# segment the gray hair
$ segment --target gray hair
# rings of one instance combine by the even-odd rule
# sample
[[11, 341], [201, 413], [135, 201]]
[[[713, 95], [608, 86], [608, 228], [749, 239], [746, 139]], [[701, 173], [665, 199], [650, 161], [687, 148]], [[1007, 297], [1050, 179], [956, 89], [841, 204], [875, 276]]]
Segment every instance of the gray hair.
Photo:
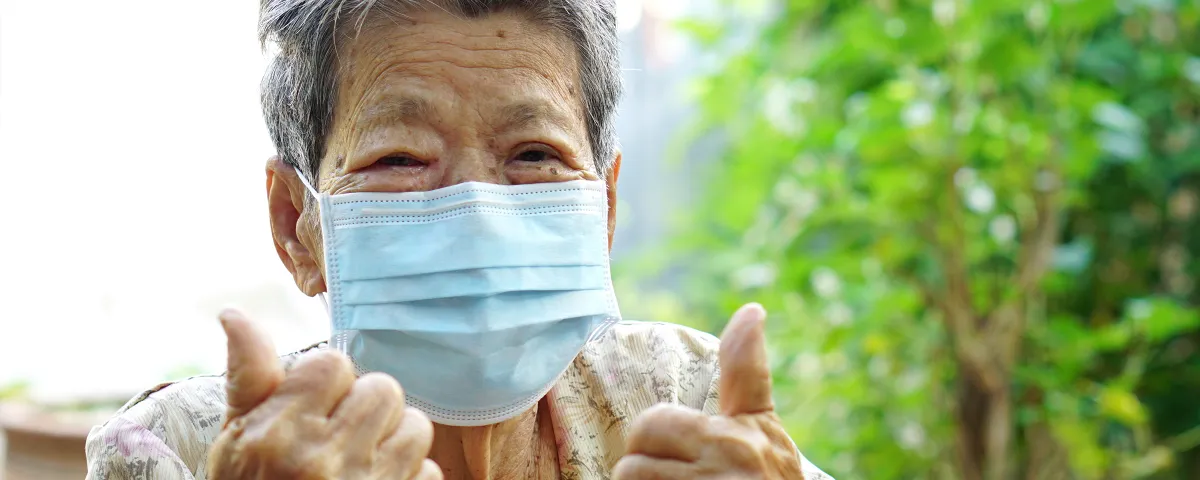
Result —
[[424, 7], [439, 8], [472, 18], [510, 9], [528, 14], [532, 20], [559, 30], [573, 42], [578, 53], [583, 107], [590, 145], [599, 174], [603, 176], [611, 166], [618, 147], [614, 122], [616, 106], [622, 92], [614, 0], [261, 0], [259, 36], [264, 48], [270, 41], [278, 46], [278, 53], [268, 68], [261, 85], [261, 98], [264, 117], [276, 149], [282, 160], [315, 182], [332, 121], [338, 67], [335, 62], [340, 19], [353, 21], [359, 27], [371, 11], [402, 16], [405, 9]]

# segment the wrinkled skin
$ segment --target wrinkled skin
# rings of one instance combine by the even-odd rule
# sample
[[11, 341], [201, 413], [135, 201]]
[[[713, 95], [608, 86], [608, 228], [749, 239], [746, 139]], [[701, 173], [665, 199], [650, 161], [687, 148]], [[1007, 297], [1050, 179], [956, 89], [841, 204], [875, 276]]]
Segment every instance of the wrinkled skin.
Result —
[[[333, 122], [316, 188], [326, 194], [429, 191], [471, 181], [509, 185], [600, 179], [587, 136], [574, 44], [549, 28], [531, 23], [516, 13], [500, 13], [469, 21], [440, 12], [410, 13], [410, 20], [381, 17], [369, 23], [338, 52], [344, 74], [339, 86]], [[271, 220], [277, 251], [301, 290], [310, 296], [325, 291], [323, 253], [317, 210], [293, 170], [274, 158], [267, 166]], [[616, 212], [616, 185], [621, 160], [618, 154], [606, 176], [609, 189], [610, 240]]]
[[[569, 39], [514, 12], [497, 13], [480, 19], [463, 19], [436, 10], [410, 13], [406, 19], [382, 17], [370, 19], [338, 49], [341, 73], [332, 125], [316, 188], [327, 193], [428, 191], [470, 181], [509, 185], [604, 178], [609, 185], [609, 242], [616, 214], [616, 186], [621, 159], [619, 153], [601, 176], [587, 137], [575, 49]], [[404, 407], [400, 388], [392, 379], [373, 374], [355, 380], [343, 355], [328, 351], [303, 359], [286, 374], [276, 368], [274, 349], [239, 315], [228, 311], [223, 318], [230, 346], [229, 419], [209, 455], [210, 479], [272, 478], [557, 478], [556, 455], [535, 455], [556, 449], [552, 429], [534, 427], [546, 424], [549, 414], [542, 403], [532, 411], [500, 424], [478, 427], [432, 426], [420, 412]], [[769, 406], [769, 379], [762, 350], [762, 317], [735, 317], [722, 345], [722, 367], [728, 372], [720, 388], [727, 415], [713, 418], [671, 407], [657, 407], [642, 414], [629, 439], [629, 453], [617, 467], [618, 478], [800, 478], [798, 457]], [[313, 296], [326, 290], [318, 212], [294, 169], [274, 157], [267, 163], [267, 191], [273, 237], [278, 255], [302, 292]], [[535, 456], [551, 463], [533, 466]]]
[[627, 454], [616, 464], [613, 477], [618, 480], [687, 479], [802, 479], [801, 459], [775, 412], [771, 394], [771, 380], [763, 330], [765, 311], [758, 304], [749, 304], [737, 311], [721, 335], [719, 397], [722, 415], [714, 416], [676, 405], [660, 404], [644, 412], [635, 420], [627, 440]]
[[368, 374], [356, 379], [349, 360], [341, 353], [326, 351], [304, 356], [285, 374], [270, 342], [237, 312], [222, 312], [221, 320], [228, 339], [227, 412], [225, 425], [210, 451], [207, 465], [209, 477], [215, 480], [242, 479], [335, 479], [348, 480], [393, 479], [433, 480], [442, 479], [442, 472], [434, 462], [426, 458], [432, 442], [433, 428], [431, 422], [418, 410], [405, 406], [399, 383], [385, 374]]
[[[342, 72], [330, 134], [316, 187], [327, 193], [428, 191], [470, 181], [509, 185], [601, 179], [587, 136], [574, 46], [566, 37], [511, 12], [468, 20], [432, 11], [409, 13], [409, 19], [381, 17], [369, 19], [358, 34], [350, 36], [339, 52]], [[441, 466], [447, 478], [532, 478], [529, 459], [555, 447], [552, 430], [535, 427], [548, 421], [549, 410], [543, 406], [501, 424], [479, 427], [436, 426], [431, 457]], [[274, 157], [267, 164], [267, 187], [272, 229], [277, 252], [302, 291], [310, 296], [326, 291], [319, 212], [293, 169]], [[616, 186], [620, 162], [619, 154], [604, 177], [608, 183], [610, 240], [616, 209]], [[551, 463], [532, 467], [555, 476], [557, 455], [541, 455]]]

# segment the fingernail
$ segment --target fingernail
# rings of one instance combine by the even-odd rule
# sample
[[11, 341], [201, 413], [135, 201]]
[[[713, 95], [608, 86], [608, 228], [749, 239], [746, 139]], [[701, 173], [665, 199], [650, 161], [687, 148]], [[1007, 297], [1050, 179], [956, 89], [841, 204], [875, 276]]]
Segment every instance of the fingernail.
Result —
[[740, 310], [739, 314], [749, 316], [757, 321], [765, 320], [767, 313], [764, 307], [760, 304], [756, 302], [752, 302], [743, 306]]
[[226, 325], [228, 321], [232, 320], [241, 319], [243, 318], [242, 314], [237, 310], [232, 308], [224, 308], [219, 312], [218, 317], [219, 321], [222, 323], [222, 327]]

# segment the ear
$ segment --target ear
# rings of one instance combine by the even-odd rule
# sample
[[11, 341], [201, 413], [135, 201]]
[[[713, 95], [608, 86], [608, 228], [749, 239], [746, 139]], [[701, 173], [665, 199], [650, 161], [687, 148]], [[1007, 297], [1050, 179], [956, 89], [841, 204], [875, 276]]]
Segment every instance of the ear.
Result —
[[616, 226], [617, 202], [617, 184], [621, 166], [622, 154], [618, 151], [612, 164], [606, 176], [608, 201], [608, 224], [609, 248], [611, 251], [613, 238]]
[[319, 222], [312, 219], [318, 219], [318, 212], [305, 212], [306, 198], [308, 194], [295, 169], [281, 160], [277, 155], [268, 160], [266, 167], [266, 182], [270, 223], [276, 251], [285, 267], [293, 276], [297, 286], [306, 295], [313, 296], [326, 290], [321, 259], [322, 255]]

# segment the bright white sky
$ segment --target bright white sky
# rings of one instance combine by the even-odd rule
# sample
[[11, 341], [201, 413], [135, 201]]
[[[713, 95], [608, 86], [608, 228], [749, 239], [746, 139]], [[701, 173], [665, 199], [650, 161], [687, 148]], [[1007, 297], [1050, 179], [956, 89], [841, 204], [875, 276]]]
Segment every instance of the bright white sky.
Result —
[[[257, 1], [67, 0], [45, 1], [0, 0], [0, 163], [4, 171], [0, 197], [0, 254], [4, 255], [1, 283], [0, 383], [28, 378], [43, 399], [112, 394], [125, 397], [164, 379], [169, 372], [186, 364], [217, 372], [224, 366], [224, 339], [214, 315], [225, 305], [241, 307], [271, 333], [281, 353], [302, 347], [328, 334], [320, 302], [300, 295], [275, 256], [266, 222], [263, 167], [272, 150], [258, 107], [258, 82], [266, 61], [256, 42]], [[638, 23], [641, 1], [622, 2], [622, 27]]]
[[266, 62], [255, 41], [256, 2], [241, 0], [195, 2], [62, 0], [51, 2], [5, 0], [0, 15], [0, 158], [5, 172], [0, 198], [4, 210], [0, 249], [4, 256], [0, 295], [4, 304], [0, 380], [33, 379], [40, 395], [51, 397], [114, 391], [121, 395], [159, 381], [170, 371], [188, 363], [219, 372], [223, 365], [223, 337], [213, 315], [225, 304], [245, 308], [270, 331], [282, 351], [322, 338], [325, 330], [318, 302], [299, 294], [275, 256], [265, 220], [263, 166], [272, 149], [258, 110], [257, 85]]

